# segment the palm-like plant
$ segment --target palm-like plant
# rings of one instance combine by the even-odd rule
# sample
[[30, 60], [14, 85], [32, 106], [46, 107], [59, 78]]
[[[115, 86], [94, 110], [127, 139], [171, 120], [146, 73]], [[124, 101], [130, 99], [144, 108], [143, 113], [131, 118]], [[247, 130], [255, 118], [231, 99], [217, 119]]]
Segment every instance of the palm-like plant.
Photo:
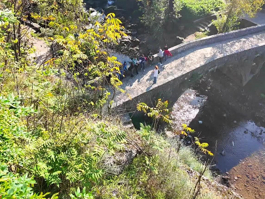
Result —
[[153, 125], [152, 125], [154, 129], [157, 129], [157, 126], [159, 122], [161, 119], [165, 122], [167, 123], [171, 123], [172, 122], [170, 118], [170, 112], [168, 108], [168, 102], [167, 100], [163, 102], [161, 99], [158, 99], [158, 101], [155, 107], [150, 107], [145, 103], [142, 102], [137, 104], [137, 110], [139, 111], [143, 111], [149, 117], [153, 118]]

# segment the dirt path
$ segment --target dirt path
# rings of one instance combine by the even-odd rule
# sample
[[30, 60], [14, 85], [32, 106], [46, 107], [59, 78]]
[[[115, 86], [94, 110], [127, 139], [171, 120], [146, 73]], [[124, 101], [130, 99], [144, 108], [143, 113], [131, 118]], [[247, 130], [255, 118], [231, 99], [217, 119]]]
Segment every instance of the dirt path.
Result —
[[[29, 41], [34, 49], [35, 49], [35, 52], [29, 55], [33, 62], [34, 62], [39, 66], [41, 65], [50, 58], [50, 48], [46, 42], [45, 41], [38, 38], [34, 37], [30, 34], [28, 34], [29, 40]], [[34, 30], [30, 29], [30, 32], [34, 32]]]
[[129, 77], [124, 79], [122, 87], [127, 93], [120, 93], [116, 96], [114, 105], [117, 106], [129, 100], [128, 93], [132, 99], [133, 98], [156, 87], [176, 78], [201, 66], [214, 60], [234, 53], [239, 52], [250, 49], [256, 47], [265, 45], [265, 31], [251, 35], [245, 36], [241, 38], [232, 39], [227, 41], [218, 43], [214, 43], [210, 45], [207, 45], [183, 52], [167, 60], [163, 65], [164, 70], [160, 67], [161, 72], [159, 75], [157, 84], [153, 84], [153, 77], [152, 73], [153, 67], [147, 67], [145, 71], [140, 71], [139, 74], [134, 76], [133, 78]]
[[265, 166], [264, 168], [265, 160], [265, 150], [261, 150], [261, 151], [255, 153], [251, 156], [241, 161], [241, 163], [239, 164], [230, 171], [229, 174], [231, 184], [236, 188], [237, 193], [241, 194], [244, 198], [249, 199], [264, 199], [265, 197]]

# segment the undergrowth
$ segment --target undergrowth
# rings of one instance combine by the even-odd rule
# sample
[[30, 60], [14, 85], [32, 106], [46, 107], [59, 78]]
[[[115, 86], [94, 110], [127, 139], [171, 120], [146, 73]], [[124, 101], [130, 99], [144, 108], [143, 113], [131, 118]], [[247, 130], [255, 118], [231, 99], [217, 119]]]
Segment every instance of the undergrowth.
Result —
[[[191, 169], [197, 172], [201, 172], [204, 167], [204, 165], [198, 161], [191, 148], [182, 146], [179, 152], [177, 152], [176, 147], [177, 147], [176, 143], [167, 140], [151, 131], [150, 127], [142, 127], [141, 130], [136, 133], [142, 137], [144, 141], [141, 146], [143, 147], [143, 152], [134, 158], [133, 163], [126, 167], [126, 168], [122, 174], [104, 182], [105, 183], [96, 189], [97, 197], [102, 198], [171, 198], [180, 198], [178, 199], [192, 198], [191, 191], [195, 185], [195, 180], [193, 176], [189, 175], [188, 171]], [[198, 198], [218, 198], [213, 191], [205, 193], [203, 191]], [[206, 176], [211, 178], [210, 172], [207, 168]]]

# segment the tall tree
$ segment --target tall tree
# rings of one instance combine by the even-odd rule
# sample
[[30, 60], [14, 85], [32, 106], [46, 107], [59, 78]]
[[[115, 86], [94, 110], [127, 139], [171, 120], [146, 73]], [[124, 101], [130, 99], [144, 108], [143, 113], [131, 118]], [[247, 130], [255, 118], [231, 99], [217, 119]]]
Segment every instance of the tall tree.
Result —
[[179, 16], [178, 12], [181, 10], [181, 4], [179, 0], [139, 0], [141, 4], [141, 8], [143, 13], [142, 17], [142, 21], [149, 29], [154, 35], [155, 37], [160, 38], [163, 34], [165, 24], [169, 21], [170, 18], [178, 18]]
[[265, 0], [224, 0], [225, 4], [223, 8], [221, 11], [216, 13], [218, 19], [214, 21], [214, 25], [216, 26], [219, 33], [231, 31], [237, 24], [239, 18], [244, 16], [245, 14], [251, 17], [254, 17], [256, 13], [260, 10], [265, 3]]

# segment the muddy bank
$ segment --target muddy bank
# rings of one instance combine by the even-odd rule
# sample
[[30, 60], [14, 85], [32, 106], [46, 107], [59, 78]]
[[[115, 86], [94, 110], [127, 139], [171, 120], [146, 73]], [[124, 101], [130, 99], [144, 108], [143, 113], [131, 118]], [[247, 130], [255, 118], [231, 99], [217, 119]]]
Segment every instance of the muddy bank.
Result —
[[251, 156], [244, 159], [239, 164], [229, 171], [229, 174], [230, 182], [237, 193], [240, 193], [244, 198], [249, 199], [261, 199], [265, 198], [265, 191], [264, 193], [265, 187], [265, 150], [263, 149], [259, 151], [252, 154]]

